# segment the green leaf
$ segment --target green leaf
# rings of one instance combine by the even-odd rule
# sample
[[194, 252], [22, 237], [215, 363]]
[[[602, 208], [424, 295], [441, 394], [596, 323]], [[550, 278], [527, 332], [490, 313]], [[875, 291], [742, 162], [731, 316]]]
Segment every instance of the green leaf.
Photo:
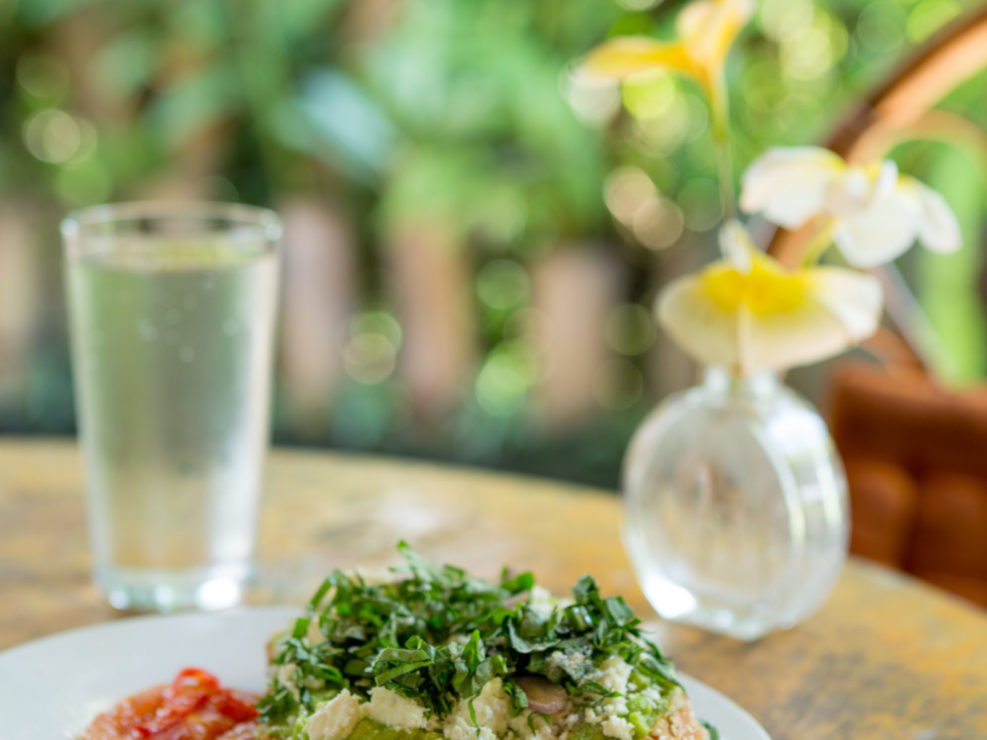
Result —
[[292, 637], [296, 639], [304, 637], [307, 633], [310, 622], [310, 619], [306, 618], [298, 618], [295, 623], [292, 632]]
[[557, 639], [547, 638], [542, 640], [532, 639], [526, 639], [520, 636], [512, 620], [507, 623], [510, 642], [513, 649], [519, 653], [524, 654], [529, 654], [538, 651], [544, 651], [556, 645], [560, 641]]
[[605, 611], [613, 623], [620, 626], [627, 624], [635, 620], [635, 616], [633, 612], [630, 608], [624, 601], [622, 597], [609, 597], [603, 601]]
[[507, 577], [507, 569], [505, 568], [502, 574], [501, 583], [501, 587], [513, 594], [530, 591], [534, 583], [534, 577], [532, 573], [528, 572], [521, 573], [511, 579]]
[[[345, 688], [367, 701], [371, 689], [378, 685], [421, 702], [428, 712], [442, 719], [461, 701], [472, 701], [492, 679], [501, 678], [515, 716], [527, 708], [528, 698], [511, 677], [519, 674], [539, 674], [563, 686], [577, 706], [587, 706], [613, 695], [591, 677], [595, 667], [610, 656], [619, 656], [633, 667], [635, 675], [667, 692], [677, 685], [672, 669], [655, 646], [640, 635], [639, 621], [621, 597], [601, 598], [596, 582], [583, 576], [573, 589], [576, 603], [563, 607], [534, 606], [529, 594], [535, 582], [531, 573], [501, 577], [498, 586], [471, 576], [459, 567], [435, 565], [401, 542], [399, 550], [406, 561], [398, 579], [377, 586], [336, 571], [323, 582], [306, 607], [307, 616], [295, 620], [290, 631], [276, 641], [275, 664], [295, 666], [289, 687], [273, 677], [260, 709], [263, 721], [289, 724], [303, 719], [322, 701]], [[313, 644], [308, 638], [313, 619], [322, 633]]]
[[375, 679], [378, 686], [384, 686], [389, 682], [399, 677], [417, 670], [431, 664], [431, 660], [422, 660], [417, 662], [407, 663], [394, 667], [376, 675]]

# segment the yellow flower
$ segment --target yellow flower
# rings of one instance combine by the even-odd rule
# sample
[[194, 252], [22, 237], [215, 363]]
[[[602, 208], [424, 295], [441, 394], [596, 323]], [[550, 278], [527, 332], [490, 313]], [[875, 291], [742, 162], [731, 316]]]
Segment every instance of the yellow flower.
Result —
[[658, 70], [678, 71], [693, 77], [713, 96], [718, 95], [724, 62], [733, 41], [752, 16], [754, 7], [753, 0], [698, 0], [686, 6], [679, 14], [676, 20], [677, 40], [667, 43], [641, 36], [620, 37], [605, 42], [590, 53], [579, 68], [590, 75], [622, 79], [636, 74]]
[[941, 195], [913, 178], [899, 174], [895, 163], [889, 160], [864, 166], [848, 165], [837, 155], [821, 147], [772, 148], [753, 162], [744, 175], [740, 201], [741, 209], [749, 213], [762, 212], [767, 219], [785, 228], [798, 228], [817, 215], [827, 217], [831, 224], [833, 241], [850, 264], [863, 268], [872, 267], [891, 261], [905, 251], [919, 238], [929, 249], [944, 252], [954, 251], [960, 247], [960, 231], [956, 218]]
[[778, 262], [755, 247], [743, 226], [732, 220], [721, 229], [720, 240], [725, 258], [696, 273], [675, 280], [660, 293], [656, 313], [665, 329], [684, 350], [702, 363], [726, 366], [745, 374], [768, 369], [778, 370], [821, 360], [865, 339], [876, 330], [881, 314], [882, 301], [880, 284], [874, 277], [851, 270], [832, 267], [815, 267], [788, 273]]

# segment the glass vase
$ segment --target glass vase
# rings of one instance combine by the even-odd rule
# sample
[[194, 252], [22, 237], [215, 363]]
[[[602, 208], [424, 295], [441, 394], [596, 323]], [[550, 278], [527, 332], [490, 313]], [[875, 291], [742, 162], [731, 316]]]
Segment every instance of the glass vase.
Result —
[[639, 581], [649, 601], [661, 616], [746, 640], [756, 639], [773, 630], [788, 628], [805, 619], [821, 605], [835, 584], [846, 556], [848, 541], [847, 491], [844, 471], [822, 418], [809, 403], [768, 373], [742, 379], [720, 368], [708, 368], [701, 385], [671, 396], [638, 427], [624, 462], [625, 515], [624, 540]]

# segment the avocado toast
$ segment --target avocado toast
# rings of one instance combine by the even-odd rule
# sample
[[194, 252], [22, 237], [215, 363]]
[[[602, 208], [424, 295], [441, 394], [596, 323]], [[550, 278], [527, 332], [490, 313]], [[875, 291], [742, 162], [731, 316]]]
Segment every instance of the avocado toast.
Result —
[[571, 599], [555, 599], [535, 584], [532, 574], [502, 575], [497, 585], [469, 575], [458, 567], [433, 565], [402, 544], [398, 546], [407, 563], [389, 580], [372, 584], [358, 574], [332, 573], [311, 599], [305, 614], [272, 640], [269, 690], [259, 703], [261, 737], [282, 740], [602, 740], [705, 740], [714, 734], [697, 721], [671, 664], [640, 630], [640, 622], [620, 596], [602, 597], [595, 582], [586, 575], [573, 587]]

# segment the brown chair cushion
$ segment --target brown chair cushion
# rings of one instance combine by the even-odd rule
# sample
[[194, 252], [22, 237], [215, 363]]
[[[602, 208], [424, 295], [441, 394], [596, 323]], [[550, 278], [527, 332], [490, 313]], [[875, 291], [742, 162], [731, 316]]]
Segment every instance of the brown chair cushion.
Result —
[[987, 605], [987, 388], [956, 392], [937, 385], [921, 372], [893, 371], [870, 365], [844, 364], [832, 373], [828, 407], [831, 432], [846, 466], [850, 490], [852, 523], [851, 550], [859, 555], [906, 570], [977, 603]]

